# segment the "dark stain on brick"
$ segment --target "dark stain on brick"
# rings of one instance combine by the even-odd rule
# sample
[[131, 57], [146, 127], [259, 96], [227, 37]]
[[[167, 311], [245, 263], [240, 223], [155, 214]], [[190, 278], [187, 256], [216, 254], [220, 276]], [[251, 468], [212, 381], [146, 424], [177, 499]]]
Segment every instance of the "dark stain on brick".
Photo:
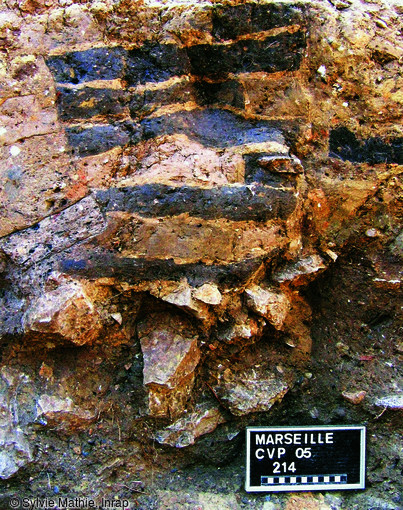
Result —
[[146, 44], [141, 47], [128, 51], [128, 55], [125, 78], [129, 85], [143, 84], [149, 82], [158, 82], [166, 80], [172, 77], [190, 73], [190, 65], [186, 50], [173, 44]]
[[109, 150], [117, 146], [122, 146], [140, 141], [141, 133], [139, 126], [133, 123], [124, 122], [120, 123], [94, 126], [90, 128], [72, 127], [66, 128], [66, 132], [69, 144], [77, 155], [81, 156], [86, 156], [98, 154]]
[[270, 30], [274, 28], [303, 23], [303, 13], [300, 6], [296, 7], [295, 5], [275, 3], [263, 5], [255, 3], [246, 3], [230, 7], [220, 5], [213, 7], [212, 22], [213, 26], [212, 33], [215, 38], [219, 40], [223, 40], [234, 39], [240, 36], [251, 33]]
[[200, 263], [177, 264], [172, 260], [137, 258], [126, 258], [117, 256], [112, 253], [105, 253], [99, 254], [95, 252], [93, 254], [87, 253], [78, 259], [72, 258], [63, 259], [60, 263], [61, 271], [70, 274], [87, 278], [111, 277], [131, 283], [142, 281], [169, 280], [178, 281], [185, 276], [191, 285], [198, 286], [208, 282], [214, 282], [224, 287], [229, 288], [245, 283], [251, 275], [258, 269], [262, 262], [261, 258], [250, 259], [237, 263], [217, 265], [208, 265]]
[[361, 140], [352, 132], [345, 127], [341, 127], [331, 131], [329, 141], [329, 156], [358, 163], [368, 163], [373, 164], [390, 163], [403, 164], [403, 137], [393, 138], [388, 141], [383, 140], [378, 137], [369, 138], [365, 140]]
[[277, 36], [270, 36], [263, 40], [242, 40], [229, 45], [217, 44], [206, 44], [196, 45], [188, 48], [188, 53], [191, 65], [191, 72], [195, 75], [216, 78], [224, 78], [230, 73], [252, 72], [263, 71], [270, 73], [287, 70], [292, 71], [299, 69], [306, 43], [304, 32], [298, 31], [294, 33], [284, 33]]
[[199, 81], [195, 83], [196, 99], [199, 105], [204, 106], [214, 105], [225, 106], [231, 106], [236, 108], [243, 109], [245, 105], [244, 90], [242, 84], [234, 80], [230, 80], [225, 82], [213, 83], [205, 81]]
[[60, 83], [67, 83], [76, 84], [96, 80], [111, 80], [123, 77], [127, 55], [127, 51], [119, 47], [104, 47], [87, 50], [68, 53], [58, 56], [49, 57], [46, 62], [52, 73], [56, 81]]
[[58, 87], [57, 91], [59, 116], [63, 121], [74, 119], [86, 119], [101, 115], [104, 116], [116, 116], [124, 112], [127, 94], [123, 90], [103, 89], [93, 88], [87, 87], [83, 89], [74, 89], [63, 87]]
[[171, 86], [157, 90], [147, 90], [140, 94], [135, 93], [130, 96], [130, 101], [129, 106], [130, 112], [133, 117], [143, 117], [153, 112], [156, 108], [172, 104], [181, 104], [195, 99], [193, 87], [190, 83], [187, 82], [183, 83], [176, 83]]
[[191, 216], [206, 219], [212, 219], [225, 218], [236, 221], [267, 221], [272, 218], [285, 219], [292, 213], [296, 205], [296, 198], [291, 190], [278, 189], [257, 184], [250, 186], [223, 186], [215, 188], [199, 188], [191, 186], [176, 187], [159, 184], [149, 184], [140, 186], [120, 188], [114, 188], [98, 191], [95, 197], [104, 211], [126, 211], [136, 213], [144, 217], [166, 217], [179, 215], [185, 213]]
[[250, 143], [258, 143], [272, 141], [283, 143], [282, 134], [268, 121], [251, 121], [227, 111], [218, 109], [208, 109], [202, 110], [184, 111], [159, 117], [145, 119], [142, 123], [145, 138], [148, 139], [163, 135], [184, 134], [206, 146], [223, 148]]

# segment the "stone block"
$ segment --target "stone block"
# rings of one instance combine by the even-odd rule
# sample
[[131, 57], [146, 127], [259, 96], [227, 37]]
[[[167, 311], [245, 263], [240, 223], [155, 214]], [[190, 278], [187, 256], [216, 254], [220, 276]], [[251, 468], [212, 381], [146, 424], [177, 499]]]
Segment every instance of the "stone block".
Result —
[[198, 345], [198, 336], [188, 320], [180, 315], [165, 313], [154, 313], [138, 323], [138, 334], [142, 350], [144, 366], [143, 370], [144, 384], [149, 388], [149, 411], [151, 416], [176, 416], [181, 414], [194, 383], [194, 371], [200, 359], [200, 351]]
[[22, 139], [10, 146], [0, 147], [0, 180], [2, 184], [0, 188], [0, 237], [6, 235], [15, 230], [20, 230], [36, 223], [45, 217], [66, 207], [70, 203], [83, 197], [87, 191], [85, 185], [73, 179], [74, 171], [68, 154], [66, 150], [66, 139], [63, 132], [59, 132]]
[[131, 115], [135, 118], [142, 117], [152, 114], [158, 108], [175, 104], [183, 104], [195, 100], [195, 92], [188, 76], [185, 76], [180, 79], [175, 80], [172, 84], [173, 80], [169, 80], [164, 88], [159, 86], [154, 88], [150, 87], [136, 87], [132, 93], [130, 90], [130, 101], [129, 106]]
[[6, 145], [10, 145], [20, 140], [40, 135], [50, 134], [58, 131], [59, 127], [56, 112], [54, 108], [44, 109], [39, 103], [36, 97], [32, 95], [25, 95], [27, 96], [8, 98], [0, 105], [0, 122], [1, 126], [0, 133], [0, 143]]
[[279, 219], [284, 219], [292, 213], [296, 205], [296, 197], [291, 189], [277, 189], [267, 186], [257, 184], [247, 185], [231, 185], [214, 188], [205, 188], [190, 186], [170, 186], [159, 184], [146, 184], [141, 186], [130, 186], [98, 191], [95, 196], [103, 209], [107, 211], [125, 211], [135, 213], [143, 217], [153, 217], [176, 216], [183, 214], [208, 220], [224, 218], [234, 221], [251, 221], [264, 222], [274, 218]]
[[299, 160], [286, 154], [276, 154], [278, 155], [259, 153], [250, 153], [243, 156], [245, 163], [245, 182], [249, 184], [255, 182], [276, 187], [297, 187], [297, 183], [296, 174], [302, 173], [303, 169]]
[[215, 186], [243, 182], [244, 163], [241, 155], [233, 152], [229, 149], [221, 153], [213, 148], [204, 147], [201, 143], [192, 140], [183, 134], [163, 136], [140, 143], [131, 149], [128, 155], [129, 175], [125, 180], [121, 181], [121, 186], [128, 185], [157, 184]]
[[71, 342], [76, 345], [81, 345], [92, 342], [101, 332], [103, 327], [102, 318], [80, 282], [65, 282], [54, 290], [49, 291], [31, 302], [23, 318], [23, 326], [26, 333], [39, 333]]
[[62, 272], [70, 275], [92, 279], [112, 279], [116, 281], [125, 282], [129, 285], [136, 284], [140, 282], [154, 282], [160, 280], [169, 280], [178, 281], [182, 278], [186, 277], [190, 284], [196, 287], [208, 283], [215, 283], [225, 289], [246, 285], [254, 275], [262, 270], [263, 264], [262, 257], [251, 258], [237, 262], [227, 263], [206, 263], [199, 258], [199, 262], [177, 263], [171, 259], [152, 258], [142, 257], [121, 257], [113, 254], [103, 249], [98, 250], [81, 247], [67, 250], [60, 258], [58, 267]]
[[92, 197], [87, 197], [56, 215], [46, 218], [32, 227], [10, 235], [0, 240], [0, 249], [10, 257], [15, 263], [26, 267], [39, 262], [50, 255], [64, 250], [78, 242], [101, 233], [105, 228], [104, 220], [98, 206]]
[[70, 397], [62, 398], [56, 395], [46, 394], [41, 394], [37, 400], [37, 420], [43, 424], [46, 422], [46, 425], [58, 430], [62, 430], [70, 433], [87, 427], [97, 418], [97, 410], [90, 411], [75, 405]]

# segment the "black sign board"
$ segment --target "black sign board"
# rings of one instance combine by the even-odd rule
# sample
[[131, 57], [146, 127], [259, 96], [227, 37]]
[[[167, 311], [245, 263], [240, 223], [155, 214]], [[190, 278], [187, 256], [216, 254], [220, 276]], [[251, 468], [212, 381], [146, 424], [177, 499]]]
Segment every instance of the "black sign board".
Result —
[[307, 427], [248, 427], [246, 432], [247, 446], [246, 473], [245, 491], [273, 492], [279, 491], [365, 489], [365, 426], [309, 426]]

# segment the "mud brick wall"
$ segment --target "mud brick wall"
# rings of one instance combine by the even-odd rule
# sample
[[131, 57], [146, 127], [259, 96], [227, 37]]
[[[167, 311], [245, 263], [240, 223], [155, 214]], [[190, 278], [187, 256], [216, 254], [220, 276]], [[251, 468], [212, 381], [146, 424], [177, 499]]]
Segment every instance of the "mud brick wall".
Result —
[[[86, 447], [77, 445], [60, 461], [56, 459], [64, 444], [90, 434], [95, 463], [105, 464], [118, 457], [115, 480], [144, 468], [143, 486], [153, 463], [165, 474], [171, 463], [231, 461], [242, 449], [242, 429], [252, 423], [358, 422], [377, 418], [381, 401], [386, 409], [384, 434], [397, 434], [392, 409], [400, 409], [396, 365], [401, 348], [398, 343], [402, 245], [401, 220], [402, 120], [402, 13], [399, 5], [359, 1], [167, 2], [140, 1], [8, 0], [0, 9], [0, 404], [1, 408], [0, 471], [7, 496], [27, 474], [36, 480], [26, 494], [35, 493], [41, 483], [44, 461], [43, 444], [53, 445], [47, 461], [59, 471], [81, 463], [90, 480], [100, 471], [86, 464]], [[112, 494], [116, 487], [106, 476], [99, 488]], [[374, 476], [373, 498], [383, 493]], [[79, 492], [72, 482], [62, 482], [71, 493]], [[101, 452], [102, 440], [109, 441], [107, 454]], [[374, 360], [374, 372], [364, 364]]]

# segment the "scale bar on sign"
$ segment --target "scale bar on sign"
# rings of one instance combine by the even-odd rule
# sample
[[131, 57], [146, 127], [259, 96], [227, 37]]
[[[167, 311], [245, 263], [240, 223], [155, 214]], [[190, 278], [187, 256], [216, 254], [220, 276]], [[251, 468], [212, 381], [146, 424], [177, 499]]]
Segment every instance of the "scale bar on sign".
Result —
[[316, 475], [294, 476], [277, 476], [279, 477], [271, 476], [261, 476], [261, 486], [266, 486], [286, 484], [319, 484], [317, 483], [326, 484], [336, 484], [334, 483], [347, 484], [347, 474], [329, 474], [327, 475]]

